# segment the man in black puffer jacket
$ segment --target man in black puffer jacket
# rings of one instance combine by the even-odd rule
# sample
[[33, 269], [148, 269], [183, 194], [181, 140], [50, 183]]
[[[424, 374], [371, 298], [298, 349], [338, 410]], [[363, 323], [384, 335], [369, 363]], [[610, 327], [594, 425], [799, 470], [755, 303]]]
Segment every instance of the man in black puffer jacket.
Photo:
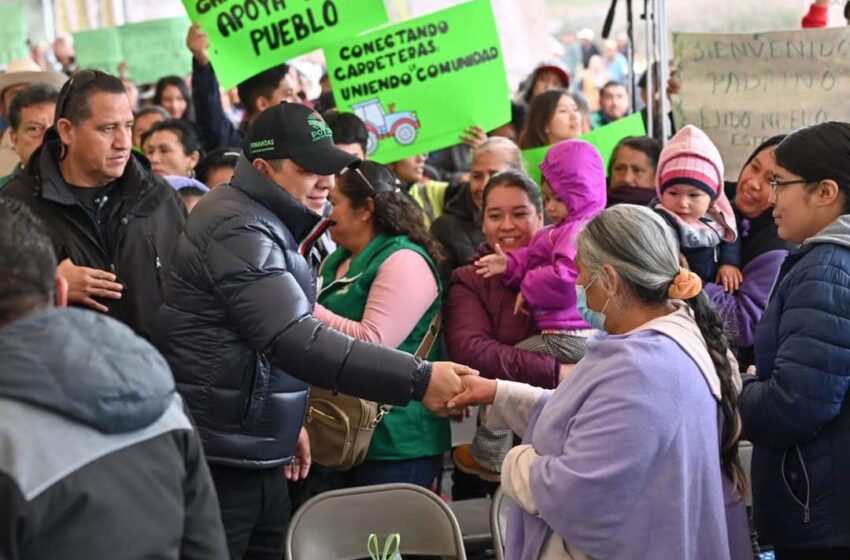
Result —
[[388, 404], [403, 405], [412, 399], [421, 400], [433, 410], [445, 411], [448, 398], [461, 390], [458, 374], [472, 373], [468, 368], [449, 363], [430, 364], [403, 353], [352, 339], [327, 327], [312, 316], [316, 293], [315, 275], [304, 256], [330, 223], [304, 205], [328, 197], [335, 173], [357, 164], [360, 160], [333, 146], [332, 133], [318, 114], [303, 105], [283, 104], [268, 108], [251, 123], [231, 184], [216, 187], [196, 205], [178, 245], [166, 283], [165, 302], [161, 309], [158, 344], [173, 369], [177, 383], [198, 425], [218, 494], [232, 558], [280, 558], [289, 517], [289, 501], [283, 469], [294, 479], [306, 475], [309, 465], [309, 445], [302, 427], [309, 388], [301, 381]]
[[180, 198], [164, 180], [152, 173], [146, 160], [132, 153], [131, 127], [133, 116], [122, 82], [117, 78], [101, 72], [87, 70], [76, 74], [63, 87], [57, 106], [55, 125], [46, 133], [44, 145], [35, 152], [26, 168], [3, 188], [2, 196], [24, 202], [47, 225], [60, 264], [56, 271], [70, 283], [69, 303], [106, 313], [130, 326], [141, 336], [150, 338], [156, 311], [162, 300], [162, 276], [184, 225], [186, 210]]

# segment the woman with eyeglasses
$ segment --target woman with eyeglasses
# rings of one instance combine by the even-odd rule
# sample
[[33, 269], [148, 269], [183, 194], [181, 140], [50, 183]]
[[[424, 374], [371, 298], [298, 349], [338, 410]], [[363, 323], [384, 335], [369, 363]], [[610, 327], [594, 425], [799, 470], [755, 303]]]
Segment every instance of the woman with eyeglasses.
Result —
[[753, 442], [752, 476], [755, 526], [763, 541], [775, 546], [777, 560], [850, 558], [850, 370], [850, 123], [827, 122], [796, 131], [776, 146], [774, 175], [770, 182], [775, 202], [774, 216], [780, 238], [801, 246], [788, 255], [781, 267], [764, 314], [755, 331], [755, 375], [746, 376], [739, 402], [743, 425], [743, 438]]
[[720, 284], [708, 283], [703, 287], [725, 319], [728, 334], [742, 370], [754, 364], [753, 341], [756, 326], [766, 307], [769, 294], [782, 263], [793, 244], [779, 237], [773, 217], [772, 192], [770, 182], [773, 176], [775, 148], [786, 136], [778, 135], [766, 140], [754, 150], [746, 162], [737, 181], [733, 208], [740, 237], [742, 280], [737, 290], [727, 292]]
[[[330, 198], [333, 205], [331, 235], [338, 248], [323, 263], [319, 274], [321, 283], [314, 313], [316, 317], [333, 328], [355, 338], [415, 354], [420, 348], [427, 348], [426, 335], [433, 325], [439, 326], [438, 314], [442, 299], [442, 288], [438, 271], [443, 259], [439, 246], [426, 230], [421, 209], [400, 187], [395, 176], [384, 166], [367, 160], [357, 171], [349, 171], [340, 176]], [[365, 462], [348, 473], [345, 486], [357, 486], [397, 482], [411, 483], [430, 488], [438, 473], [443, 453], [451, 447], [449, 420], [434, 415], [419, 402], [411, 402], [408, 406], [392, 408], [375, 429]], [[435, 360], [440, 352], [439, 339], [432, 342], [426, 358]]]

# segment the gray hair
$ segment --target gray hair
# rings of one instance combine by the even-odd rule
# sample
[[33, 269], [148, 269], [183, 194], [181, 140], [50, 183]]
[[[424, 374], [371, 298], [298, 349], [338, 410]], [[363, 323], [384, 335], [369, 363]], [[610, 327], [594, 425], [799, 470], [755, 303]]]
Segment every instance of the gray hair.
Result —
[[647, 302], [666, 300], [668, 286], [680, 270], [678, 242], [671, 228], [654, 211], [642, 206], [623, 204], [605, 210], [588, 223], [577, 237], [577, 248], [582, 265], [588, 269], [591, 276], [599, 274], [605, 264], [614, 268], [618, 274], [633, 290], [636, 296]]
[[478, 157], [486, 153], [491, 153], [496, 154], [513, 169], [521, 171], [525, 171], [523, 158], [520, 149], [514, 142], [507, 138], [495, 136], [488, 139], [472, 151], [472, 159], [473, 161]]

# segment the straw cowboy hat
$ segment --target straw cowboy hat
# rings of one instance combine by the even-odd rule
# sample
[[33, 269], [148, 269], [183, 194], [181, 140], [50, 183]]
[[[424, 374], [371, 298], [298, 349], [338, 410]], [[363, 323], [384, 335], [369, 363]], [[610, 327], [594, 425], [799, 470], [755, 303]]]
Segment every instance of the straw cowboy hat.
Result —
[[20, 84], [44, 83], [60, 89], [67, 80], [69, 78], [64, 74], [50, 70], [46, 71], [42, 69], [31, 59], [26, 58], [13, 60], [8, 64], [4, 73], [0, 74], [0, 96], [9, 87]]

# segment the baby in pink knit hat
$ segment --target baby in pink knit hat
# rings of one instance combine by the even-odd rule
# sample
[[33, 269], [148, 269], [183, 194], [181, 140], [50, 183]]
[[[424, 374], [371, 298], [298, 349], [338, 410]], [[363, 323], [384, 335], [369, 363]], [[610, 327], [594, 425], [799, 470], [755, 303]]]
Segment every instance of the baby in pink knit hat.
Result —
[[653, 207], [673, 228], [679, 239], [681, 252], [687, 261], [690, 269], [702, 278], [703, 282], [716, 282], [729, 292], [736, 291], [742, 280], [740, 268], [740, 247], [734, 214], [723, 188], [723, 164], [719, 151], [704, 132], [689, 124], [675, 135], [661, 153], [656, 178], [656, 190], [658, 198]]

